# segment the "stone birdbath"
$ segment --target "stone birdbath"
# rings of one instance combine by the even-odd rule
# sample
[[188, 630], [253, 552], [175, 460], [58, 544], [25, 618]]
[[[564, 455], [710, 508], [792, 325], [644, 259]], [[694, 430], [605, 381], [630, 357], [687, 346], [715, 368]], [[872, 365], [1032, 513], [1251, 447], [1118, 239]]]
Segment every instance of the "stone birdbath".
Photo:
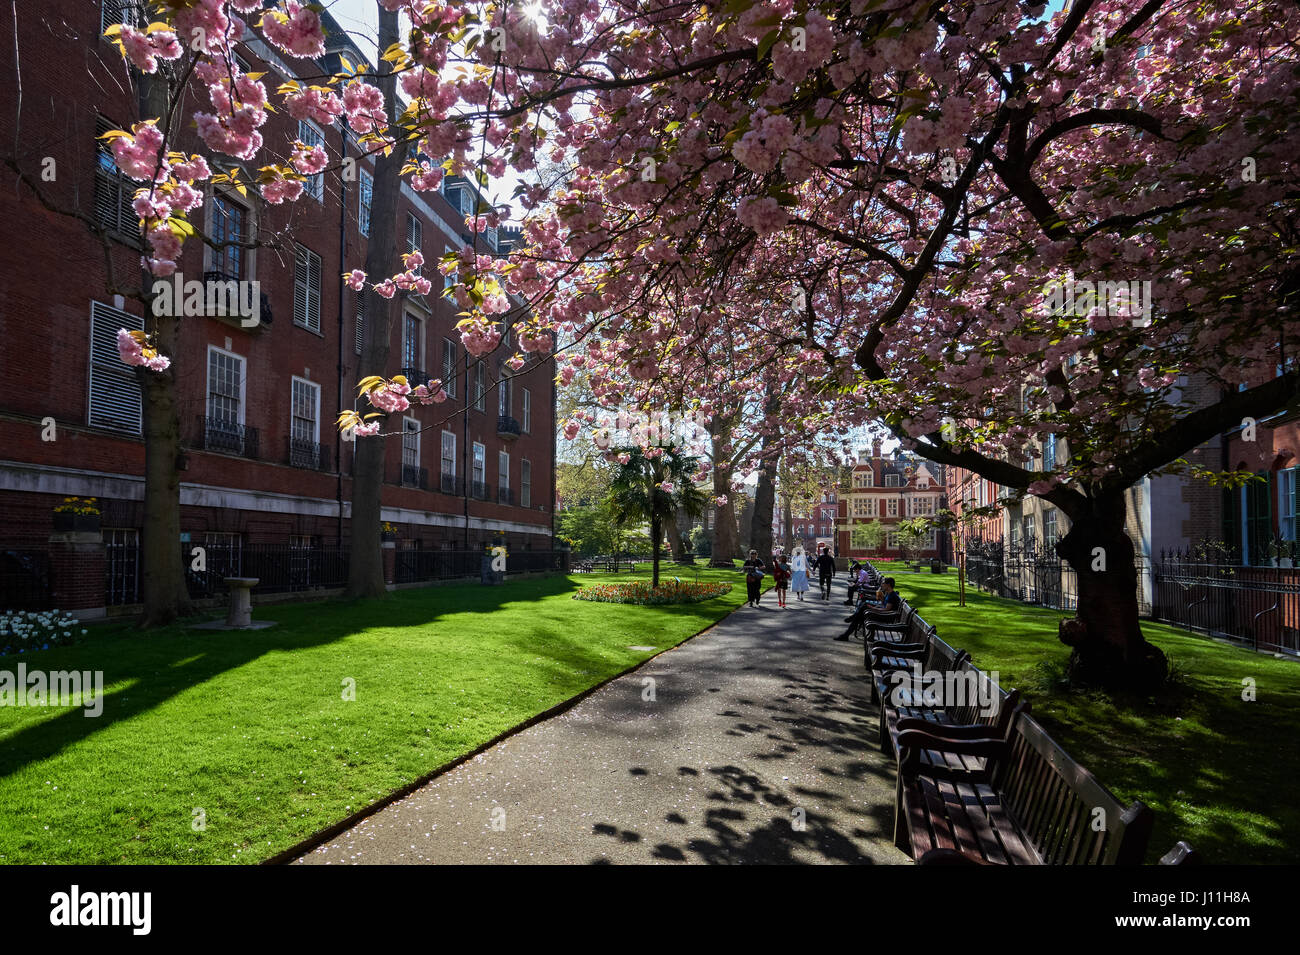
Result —
[[251, 630], [262, 629], [274, 626], [275, 621], [254, 621], [251, 617], [251, 591], [259, 582], [260, 578], [238, 577], [222, 578], [230, 593], [230, 603], [225, 621], [216, 620], [194, 626], [189, 629], [222, 630]]

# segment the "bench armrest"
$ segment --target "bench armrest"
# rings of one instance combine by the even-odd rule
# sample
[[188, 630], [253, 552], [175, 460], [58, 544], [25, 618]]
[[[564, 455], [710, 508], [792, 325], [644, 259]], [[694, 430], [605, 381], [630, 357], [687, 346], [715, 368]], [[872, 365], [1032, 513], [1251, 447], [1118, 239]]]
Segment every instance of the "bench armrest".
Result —
[[914, 729], [900, 731], [897, 742], [900, 752], [905, 749], [930, 750], [961, 755], [968, 755], [998, 758], [1008, 749], [1006, 741], [986, 737], [971, 739], [953, 739]]
[[883, 656], [893, 656], [905, 658], [922, 658], [925, 654], [925, 646], [917, 644], [886, 644], [871, 645], [869, 651], [874, 659]]
[[900, 732], [912, 730], [920, 731], [928, 735], [949, 740], [976, 740], [989, 738], [994, 727], [983, 724], [943, 724], [915, 717], [904, 717], [898, 720], [897, 727]]

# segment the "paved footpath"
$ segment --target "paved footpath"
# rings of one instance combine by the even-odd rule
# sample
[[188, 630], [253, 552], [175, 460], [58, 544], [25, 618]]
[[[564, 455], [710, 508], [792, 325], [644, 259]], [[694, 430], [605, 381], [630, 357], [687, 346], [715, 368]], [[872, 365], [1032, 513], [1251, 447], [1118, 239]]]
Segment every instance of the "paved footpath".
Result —
[[529, 863], [906, 863], [892, 843], [894, 767], [876, 748], [876, 712], [870, 705], [860, 642], [830, 640], [844, 626], [843, 578], [827, 603], [812, 593], [782, 611], [769, 591], [758, 608], [742, 607], [710, 630], [603, 687], [567, 712], [514, 735], [296, 861], [315, 864]]

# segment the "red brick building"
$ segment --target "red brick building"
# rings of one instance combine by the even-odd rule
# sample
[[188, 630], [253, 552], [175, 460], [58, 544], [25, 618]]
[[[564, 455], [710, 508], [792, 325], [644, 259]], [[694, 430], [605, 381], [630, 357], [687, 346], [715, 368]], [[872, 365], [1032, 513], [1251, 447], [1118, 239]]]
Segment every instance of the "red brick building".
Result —
[[[903, 521], [920, 517], [935, 517], [943, 508], [947, 490], [941, 482], [942, 468], [917, 459], [901, 457], [882, 458], [880, 441], [874, 441], [870, 458], [861, 459], [852, 469], [849, 488], [841, 490], [837, 539], [840, 556], [851, 558], [871, 557], [897, 559], [902, 556], [896, 525]], [[916, 553], [919, 558], [947, 557], [946, 531], [935, 528], [930, 531], [928, 543]], [[887, 536], [880, 546], [872, 546], [863, 539], [864, 528], [875, 521], [883, 525]]]
[[[0, 293], [0, 543], [0, 581], [32, 569], [52, 546], [53, 508], [66, 496], [98, 498], [109, 563], [132, 550], [142, 528], [144, 447], [139, 386], [114, 346], [118, 328], [143, 328], [140, 305], [111, 290], [141, 284], [139, 227], [130, 206], [137, 183], [119, 177], [96, 135], [110, 128], [126, 128], [140, 119], [120, 53], [99, 35], [123, 7], [120, 0], [68, 0], [59, 4], [23, 6], [16, 27], [22, 79], [21, 111], [6, 74], [0, 159], [20, 143], [16, 162], [50, 205], [77, 213], [104, 232], [102, 242], [84, 222], [50, 210], [0, 162], [0, 211], [10, 238]], [[261, 322], [246, 328], [237, 316], [185, 318], [174, 363], [181, 414], [180, 484], [182, 544], [205, 543], [238, 553], [243, 546], [276, 544], [305, 549], [347, 547], [353, 449], [333, 425], [339, 410], [354, 404], [364, 314], [340, 274], [365, 265], [373, 163], [342, 128], [292, 120], [273, 91], [296, 73], [338, 70], [340, 53], [356, 64], [366, 60], [326, 14], [330, 45], [320, 63], [283, 59], [252, 31], [237, 51], [247, 67], [264, 75], [275, 111], [260, 132], [277, 152], [295, 138], [323, 144], [334, 163], [343, 155], [357, 158], [354, 177], [333, 169], [312, 177], [301, 200], [277, 206], [206, 183], [206, 205], [190, 215], [208, 234], [263, 238], [264, 246], [217, 252], [192, 239], [179, 266], [186, 279], [259, 281]], [[450, 178], [438, 192], [416, 192], [403, 183], [397, 221], [400, 251], [420, 248], [435, 289], [429, 297], [398, 293], [387, 374], [447, 380], [452, 399], [390, 417], [384, 430], [404, 429], [410, 436], [388, 439], [382, 516], [395, 526], [399, 550], [474, 550], [502, 536], [511, 551], [551, 549], [555, 441], [553, 361], [533, 361], [514, 375], [502, 363], [516, 351], [509, 331], [497, 351], [476, 362], [460, 347], [455, 304], [438, 296], [445, 283], [435, 266], [448, 249], [501, 253], [519, 236], [505, 229], [473, 236], [463, 221], [483, 196], [464, 179]], [[106, 569], [106, 603], [131, 603], [131, 565]], [[206, 156], [216, 172], [237, 165], [251, 182], [263, 155], [245, 164], [207, 151], [197, 138], [183, 146]], [[7, 7], [0, 17], [10, 38], [16, 29]]]

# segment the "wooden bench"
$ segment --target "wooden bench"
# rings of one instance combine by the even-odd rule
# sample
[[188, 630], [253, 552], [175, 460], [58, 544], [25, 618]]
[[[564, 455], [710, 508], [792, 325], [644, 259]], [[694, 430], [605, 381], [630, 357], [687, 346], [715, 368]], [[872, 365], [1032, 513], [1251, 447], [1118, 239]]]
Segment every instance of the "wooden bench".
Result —
[[[900, 849], [929, 864], [997, 864], [1136, 865], [1142, 862], [1154, 823], [1151, 810], [1138, 801], [1125, 808], [1093, 775], [1073, 760], [1024, 709], [1017, 710], [1008, 739], [946, 739], [916, 728], [901, 729], [896, 743], [900, 752], [894, 839]], [[909, 754], [914, 748], [985, 758], [984, 770], [972, 773], [936, 772]]]
[[[891, 693], [890, 705], [881, 708], [880, 739], [882, 753], [898, 755], [898, 737], [903, 731], [914, 730], [948, 739], [985, 739], [1008, 740], [1016, 712], [1029, 710], [1029, 703], [1021, 700], [1020, 690], [1005, 691], [986, 673], [977, 668], [967, 656], [956, 669], [952, 688], [958, 690], [957, 699], [945, 699], [937, 707], [924, 697], [924, 686], [920, 692], [905, 689]], [[909, 772], [923, 771], [928, 767], [944, 767], [954, 772], [980, 772], [986, 769], [986, 758], [977, 754], [953, 753], [913, 746], [907, 753], [908, 764], [900, 771]]]
[[924, 643], [906, 644], [877, 644], [869, 646], [867, 654], [873, 704], [878, 701], [883, 705], [889, 697], [893, 696], [897, 681], [892, 675], [901, 671], [911, 671], [919, 663], [923, 671], [944, 673], [957, 669], [968, 656], [965, 651], [952, 648], [932, 631]]

